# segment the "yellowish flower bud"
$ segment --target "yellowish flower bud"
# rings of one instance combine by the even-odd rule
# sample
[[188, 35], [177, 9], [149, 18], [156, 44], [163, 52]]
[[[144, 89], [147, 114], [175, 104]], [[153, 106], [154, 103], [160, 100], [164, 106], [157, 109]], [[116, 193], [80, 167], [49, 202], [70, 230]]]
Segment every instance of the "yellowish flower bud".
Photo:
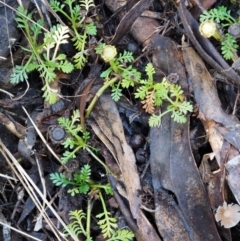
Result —
[[103, 61], [108, 62], [113, 59], [114, 59], [117, 54], [117, 50], [116, 50], [115, 46], [110, 45], [106, 45], [103, 49], [101, 55], [101, 57], [105, 60]]
[[199, 30], [200, 34], [206, 38], [214, 37], [215, 39], [219, 41], [221, 40], [221, 36], [218, 31], [217, 26], [215, 22], [211, 20], [207, 20], [203, 22], [202, 22], [199, 27]]

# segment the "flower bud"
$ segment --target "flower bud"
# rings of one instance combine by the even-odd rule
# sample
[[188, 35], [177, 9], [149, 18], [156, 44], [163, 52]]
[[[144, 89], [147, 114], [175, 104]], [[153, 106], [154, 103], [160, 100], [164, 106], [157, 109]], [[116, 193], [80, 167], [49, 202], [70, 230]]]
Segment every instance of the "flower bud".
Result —
[[221, 37], [219, 33], [217, 28], [216, 23], [211, 20], [205, 20], [207, 21], [202, 22], [199, 27], [199, 31], [202, 36], [206, 38], [214, 37], [216, 40], [220, 41], [221, 39]]
[[117, 51], [115, 47], [115, 46], [110, 45], [106, 45], [102, 50], [101, 57], [103, 58], [105, 62], [108, 62], [112, 60], [117, 55]]

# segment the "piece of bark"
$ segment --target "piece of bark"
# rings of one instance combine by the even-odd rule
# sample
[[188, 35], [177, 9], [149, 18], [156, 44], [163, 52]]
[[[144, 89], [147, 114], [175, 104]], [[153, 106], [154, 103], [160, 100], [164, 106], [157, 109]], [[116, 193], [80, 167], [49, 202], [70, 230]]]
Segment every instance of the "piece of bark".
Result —
[[228, 184], [238, 203], [240, 206], [240, 156], [237, 156], [230, 160], [229, 160], [227, 164], [226, 165], [226, 169], [228, 172], [227, 178]]
[[115, 32], [115, 34], [112, 40], [111, 39], [111, 44], [117, 44], [130, 30], [135, 20], [142, 14], [144, 10], [148, 9], [151, 4], [152, 4], [153, 0], [140, 0], [130, 9], [127, 12], [123, 17], [120, 22]]
[[236, 148], [239, 150], [240, 150], [240, 130], [239, 125], [237, 120], [236, 123], [232, 125], [228, 126], [219, 126], [219, 125], [215, 127], [216, 129], [223, 137], [225, 139], [230, 143]]
[[222, 110], [220, 100], [219, 100], [215, 84], [212, 78], [206, 68], [203, 62], [192, 48], [187, 46], [186, 44], [182, 43], [183, 46], [182, 50], [186, 69], [187, 69], [194, 93], [194, 96], [198, 105], [201, 119], [205, 119], [209, 121], [212, 120], [225, 126], [235, 126], [239, 124], [239, 122], [228, 115]]
[[[218, 97], [216, 87], [202, 60], [198, 56], [194, 50], [190, 47], [185, 46], [182, 51], [185, 64], [188, 74], [192, 83], [195, 99], [197, 103], [199, 110], [199, 117], [202, 121], [210, 143], [214, 153], [216, 159], [220, 168], [220, 173], [216, 174], [209, 178], [209, 183], [207, 188], [212, 207], [215, 208], [222, 204], [226, 197], [224, 195], [225, 192], [224, 187], [224, 179], [225, 171], [224, 166], [227, 160], [228, 156], [228, 151], [230, 147], [229, 143], [226, 142], [221, 135], [218, 130], [220, 124], [226, 126], [224, 125], [237, 126], [238, 121], [232, 118], [223, 112], [220, 101]], [[230, 232], [219, 227], [219, 231], [225, 239], [223, 240], [231, 240]]]
[[[105, 137], [104, 141], [108, 138], [107, 148], [109, 148], [110, 152], [114, 154], [122, 174], [123, 183], [124, 183], [126, 191], [126, 198], [129, 203], [131, 213], [133, 217], [136, 221], [138, 228], [136, 235], [139, 241], [156, 241], [160, 240], [155, 230], [144, 215], [140, 207], [141, 203], [140, 190], [141, 190], [140, 179], [137, 170], [135, 157], [133, 152], [131, 148], [127, 143], [125, 137], [123, 128], [122, 123], [115, 103], [109, 95], [102, 95], [99, 99], [97, 104], [92, 112], [91, 116], [93, 116], [98, 125], [99, 129]], [[96, 133], [96, 124], [93, 129]], [[102, 134], [99, 138], [103, 138]]]
[[215, 0], [190, 0], [190, 1], [192, 5], [191, 9], [190, 10], [191, 13], [195, 19], [199, 18], [199, 17], [203, 10], [207, 10], [217, 1]]
[[[162, 120], [162, 126], [159, 130], [153, 129], [151, 131], [151, 143], [151, 155], [150, 159], [151, 163], [151, 168], [153, 172], [153, 178], [162, 178], [161, 170], [165, 170], [162, 168], [163, 164], [169, 175], [170, 175], [171, 185], [165, 186], [175, 194], [181, 209], [187, 221], [188, 225], [192, 228], [194, 240], [210, 240], [211, 235], [216, 240], [220, 240], [211, 211], [210, 204], [192, 154], [190, 149], [188, 123], [183, 124], [179, 124], [173, 121], [164, 116]], [[154, 48], [153, 59], [154, 66], [160, 69], [167, 75], [171, 73], [177, 73], [179, 76], [179, 83], [186, 92], [188, 86], [185, 74], [185, 70], [182, 64], [182, 57], [177, 47], [177, 45], [167, 38], [160, 36], [155, 36], [151, 38], [152, 42], [152, 47]], [[158, 157], [158, 162], [161, 161], [161, 166], [157, 167], [156, 163], [156, 157]], [[169, 146], [167, 147], [162, 135], [168, 140]], [[162, 145], [166, 150], [162, 150], [161, 155], [157, 148], [161, 148]], [[160, 179], [159, 182], [163, 185], [165, 185], [165, 179]], [[162, 157], [163, 153], [167, 151], [168, 158], [166, 160], [166, 154]], [[152, 145], [156, 146], [156, 149], [152, 149]], [[206, 227], [209, 227], [208, 232], [206, 232]], [[157, 176], [156, 172], [160, 173]]]

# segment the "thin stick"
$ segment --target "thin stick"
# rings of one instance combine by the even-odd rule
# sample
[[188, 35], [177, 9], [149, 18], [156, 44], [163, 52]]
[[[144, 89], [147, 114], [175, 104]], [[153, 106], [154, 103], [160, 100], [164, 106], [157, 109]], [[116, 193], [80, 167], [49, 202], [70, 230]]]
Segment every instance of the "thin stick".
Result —
[[43, 240], [41, 238], [41, 240], [37, 238], [35, 238], [35, 237], [21, 231], [7, 224], [0, 221], [0, 225], [7, 227], [13, 230], [18, 233], [19, 233], [24, 236], [28, 237], [34, 240], [41, 241]]

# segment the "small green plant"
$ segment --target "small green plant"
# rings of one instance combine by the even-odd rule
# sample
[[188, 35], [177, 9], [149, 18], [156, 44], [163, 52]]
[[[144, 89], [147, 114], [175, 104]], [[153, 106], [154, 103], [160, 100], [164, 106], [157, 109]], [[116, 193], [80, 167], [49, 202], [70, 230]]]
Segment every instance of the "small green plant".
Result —
[[80, 172], [76, 172], [73, 176], [73, 180], [71, 180], [67, 179], [65, 175], [61, 173], [51, 173], [50, 178], [56, 186], [60, 186], [64, 187], [68, 185], [70, 185], [74, 187], [70, 189], [67, 191], [73, 196], [79, 193], [86, 194], [88, 193], [90, 189], [102, 189], [104, 190], [106, 194], [112, 194], [112, 189], [109, 183], [104, 185], [99, 184], [95, 184], [90, 178], [91, 174], [91, 170], [90, 166], [86, 164], [81, 168]]
[[133, 67], [131, 63], [135, 60], [131, 52], [125, 51], [117, 56], [117, 52], [115, 47], [104, 44], [100, 44], [96, 49], [96, 53], [101, 54], [101, 56], [104, 60], [104, 61], [109, 63], [110, 67], [99, 76], [105, 79], [105, 85], [110, 85], [112, 89], [112, 93], [111, 95], [113, 99], [113, 100], [118, 101], [122, 95], [122, 89], [125, 88], [133, 87], [140, 81], [141, 77], [141, 73], [134, 68]]
[[110, 171], [106, 165], [92, 152], [98, 150], [96, 149], [91, 146], [87, 144], [88, 139], [89, 141], [90, 133], [86, 131], [83, 131], [83, 129], [80, 123], [80, 115], [79, 110], [75, 110], [72, 115], [71, 118], [67, 118], [63, 117], [58, 118], [58, 122], [61, 127], [68, 133], [68, 137], [66, 139], [62, 144], [66, 150], [61, 158], [61, 160], [62, 164], [66, 164], [70, 159], [76, 158], [76, 154], [80, 149], [84, 149], [106, 169], [107, 173], [110, 173]]
[[90, 136], [90, 133], [86, 131], [83, 131], [82, 127], [80, 124], [80, 115], [78, 110], [74, 110], [71, 119], [63, 117], [58, 118], [58, 122], [61, 127], [64, 128], [69, 135], [67, 139], [62, 143], [65, 149], [69, 149], [72, 151], [66, 150], [61, 158], [61, 160], [62, 164], [66, 164], [70, 158], [71, 159], [76, 158], [76, 152], [81, 149], [85, 149], [89, 147], [87, 144], [87, 142]]
[[[234, 23], [240, 23], [240, 18], [236, 19], [231, 16], [230, 10], [229, 10], [224, 6], [219, 6], [218, 8], [214, 8], [208, 11], [203, 11], [203, 13], [201, 14], [199, 19], [201, 23], [200, 28], [200, 33], [205, 37], [217, 36], [216, 39], [221, 42], [221, 49], [223, 57], [227, 60], [231, 60], [235, 61], [238, 59], [237, 52], [239, 46], [236, 40], [233, 36], [228, 33], [225, 34], [225, 28], [229, 26]], [[212, 31], [212, 29], [215, 29], [209, 36], [209, 29], [211, 29], [210, 31]], [[210, 28], [202, 26], [205, 24], [205, 26], [210, 26]], [[218, 26], [220, 26], [220, 31]]]
[[28, 74], [34, 70], [37, 70], [44, 81], [44, 85], [42, 89], [44, 93], [43, 96], [48, 102], [52, 104], [56, 102], [57, 98], [57, 90], [51, 87], [51, 83], [55, 81], [57, 76], [56, 71], [61, 71], [65, 73], [70, 73], [74, 68], [72, 64], [67, 60], [67, 56], [65, 54], [59, 53], [59, 48], [61, 44], [67, 43], [69, 29], [67, 27], [59, 25], [53, 26], [50, 30], [50, 32], [44, 33], [45, 37], [41, 43], [38, 42], [41, 33], [42, 35], [43, 23], [40, 19], [35, 23], [29, 21], [29, 19], [32, 19], [32, 14], [28, 13], [24, 8], [20, 6], [17, 10], [17, 15], [16, 20], [19, 28], [20, 28], [24, 31], [29, 42], [30, 48], [25, 50], [29, 53], [29, 55], [24, 64], [20, 66], [14, 66], [13, 73], [10, 79], [10, 82], [16, 84], [23, 81], [28, 78]]
[[60, 13], [69, 21], [74, 34], [72, 40], [78, 52], [74, 57], [75, 67], [80, 69], [84, 67], [87, 61], [88, 51], [89, 51], [86, 47], [87, 41], [90, 36], [96, 35], [97, 31], [95, 24], [93, 22], [87, 23], [85, 21], [90, 8], [94, 7], [94, 3], [93, 0], [80, 0], [78, 5], [75, 0], [64, 0], [62, 4], [56, 0], [51, 0], [50, 3], [51, 6], [55, 12]]
[[105, 62], [109, 63], [110, 67], [106, 70], [102, 72], [101, 77], [105, 79], [105, 83], [98, 91], [89, 105], [86, 111], [85, 117], [88, 118], [95, 104], [98, 99], [108, 87], [111, 87], [112, 91], [111, 97], [112, 95], [113, 100], [118, 101], [122, 95], [122, 89], [127, 88], [135, 86], [135, 84], [139, 82], [141, 77], [141, 73], [136, 70], [130, 63], [134, 60], [133, 56], [131, 52], [124, 51], [124, 53], [117, 56], [117, 51], [115, 46], [109, 45], [104, 44], [106, 43], [101, 43], [96, 49], [96, 53], [101, 55]]
[[[193, 106], [188, 102], [184, 100], [183, 91], [179, 85], [175, 84], [169, 83], [165, 77], [160, 83], [154, 82], [153, 75], [155, 74], [155, 70], [152, 64], [148, 63], [145, 69], [148, 79], [140, 81], [140, 87], [138, 87], [135, 93], [135, 98], [140, 98], [142, 101], [143, 107], [148, 113], [152, 114], [149, 120], [149, 124], [151, 127], [158, 126], [161, 120], [162, 116], [170, 112], [171, 112], [171, 116], [173, 120], [179, 123], [186, 123], [186, 115], [189, 110], [190, 113], [193, 109]], [[162, 105], [164, 101], [169, 103], [167, 109], [159, 115], [154, 114], [155, 107]]]
[[43, 29], [46, 31], [43, 27], [44, 24], [41, 19], [36, 22], [29, 21], [32, 19], [32, 14], [27, 12], [27, 10], [20, 6], [18, 7], [16, 20], [19, 28], [23, 30], [29, 42], [30, 49], [24, 48], [29, 54], [24, 64], [20, 66], [15, 66], [13, 73], [10, 79], [11, 83], [16, 84], [23, 81], [28, 78], [28, 74], [33, 71], [37, 70], [44, 82], [43, 91], [43, 96], [48, 103], [53, 104], [57, 101], [59, 93], [58, 92], [58, 88], [54, 88], [52, 83], [57, 80], [57, 71], [61, 71], [64, 73], [68, 73], [72, 72], [74, 68], [73, 64], [68, 61], [66, 55], [62, 53], [59, 53], [59, 46], [68, 42], [69, 32], [73, 34], [72, 40], [76, 48], [77, 52], [74, 58], [75, 67], [80, 69], [84, 67], [87, 62], [87, 58], [89, 50], [86, 48], [88, 37], [96, 35], [97, 31], [96, 27], [93, 22], [85, 23], [86, 18], [90, 8], [94, 7], [93, 0], [81, 0], [79, 4], [75, 4], [76, 0], [65, 0], [62, 4], [56, 0], [51, 0], [50, 3], [52, 7], [56, 12], [60, 12], [70, 23], [71, 29], [65, 26], [57, 25], [52, 27], [49, 32], [45, 32], [43, 41], [40, 40], [43, 33]]
[[229, 10], [224, 6], [220, 6], [212, 9], [208, 11], [203, 11], [203, 12], [200, 16], [199, 20], [201, 21], [199, 22], [203, 22], [207, 20], [211, 20], [219, 24], [221, 24], [222, 27], [226, 27], [231, 25], [233, 23], [237, 22], [231, 15], [231, 11]]
[[103, 197], [102, 190], [108, 195], [113, 195], [112, 189], [109, 183], [103, 184], [94, 183], [90, 178], [91, 173], [91, 169], [89, 165], [84, 165], [81, 169], [79, 173], [75, 173], [72, 180], [66, 178], [65, 174], [53, 173], [50, 175], [50, 179], [52, 180], [55, 185], [65, 187], [70, 184], [73, 188], [67, 191], [73, 196], [78, 193], [83, 194], [89, 194], [87, 209], [85, 214], [83, 210], [79, 210], [71, 211], [69, 214], [71, 222], [68, 226], [69, 230], [71, 231], [71, 235], [78, 239], [78, 234], [82, 234], [86, 237], [86, 241], [92, 240], [90, 229], [91, 219], [91, 210], [92, 204], [91, 200], [94, 198], [100, 200], [103, 210], [103, 212], [95, 216], [99, 220], [98, 224], [105, 239], [106, 238], [110, 238], [106, 240], [117, 240], [128, 241], [132, 239], [134, 235], [130, 230], [124, 229], [121, 230], [117, 229], [117, 222], [116, 218], [112, 217], [110, 213], [107, 210], [106, 204]]
[[[109, 63], [110, 67], [101, 74], [105, 81], [104, 85], [99, 89], [86, 111], [86, 117], [88, 117], [99, 96], [104, 92], [106, 88], [111, 87], [113, 100], [118, 101], [122, 94], [122, 89], [137, 86], [138, 87], [134, 94], [136, 98], [140, 98], [143, 104], [143, 108], [152, 115], [149, 120], [149, 124], [151, 127], [158, 126], [162, 116], [170, 112], [172, 113], [173, 120], [179, 123], [183, 123], [187, 121], [185, 116], [188, 111], [192, 111], [193, 107], [189, 102], [183, 100], [183, 91], [179, 85], [168, 83], [165, 77], [161, 83], [154, 83], [153, 76], [155, 72], [152, 64], [148, 63], [145, 70], [149, 79], [145, 80], [141, 80], [141, 75], [130, 63], [128, 66], [125, 64], [133, 62], [134, 59], [131, 52], [125, 52], [117, 56], [117, 52], [115, 47], [110, 45], [101, 44], [96, 48], [96, 52], [101, 55], [105, 62]], [[153, 114], [155, 107], [162, 105], [163, 101], [169, 102], [167, 110], [160, 115]]]

